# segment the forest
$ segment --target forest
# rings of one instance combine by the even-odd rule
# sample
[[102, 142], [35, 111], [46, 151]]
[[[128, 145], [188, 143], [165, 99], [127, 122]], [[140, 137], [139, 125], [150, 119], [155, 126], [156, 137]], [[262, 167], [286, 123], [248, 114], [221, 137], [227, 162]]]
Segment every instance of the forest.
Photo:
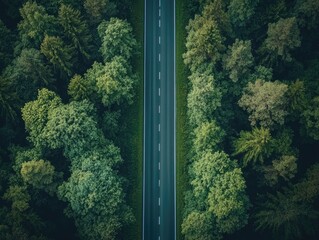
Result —
[[137, 186], [132, 172], [128, 174], [135, 143], [132, 135], [130, 109], [138, 99], [137, 93], [142, 79], [136, 69], [135, 58], [140, 58], [141, 44], [135, 36], [131, 20], [133, 4], [131, 0], [49, 0], [14, 0], [0, 0], [0, 166], [0, 240], [86, 239], [123, 239], [128, 237], [128, 227], [139, 221], [132, 198], [132, 189]]
[[181, 226], [182, 238], [191, 240], [232, 239], [318, 239], [319, 213], [319, 30], [319, 0], [188, 0], [183, 10], [187, 16], [185, 44], [183, 58], [187, 76], [186, 133], [185, 149], [189, 149], [186, 154], [186, 173], [187, 185], [184, 194]]

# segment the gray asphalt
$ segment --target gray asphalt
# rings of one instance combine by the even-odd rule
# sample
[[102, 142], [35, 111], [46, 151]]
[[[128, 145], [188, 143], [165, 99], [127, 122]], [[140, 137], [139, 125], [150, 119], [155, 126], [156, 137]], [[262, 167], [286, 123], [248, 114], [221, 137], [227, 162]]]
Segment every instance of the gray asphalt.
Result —
[[175, 12], [174, 0], [145, 0], [145, 11], [144, 74], [144, 150], [143, 203], [143, 239], [148, 240], [171, 240], [175, 239], [176, 234], [175, 205], [176, 200], [175, 189], [175, 110], [175, 46], [174, 22]]

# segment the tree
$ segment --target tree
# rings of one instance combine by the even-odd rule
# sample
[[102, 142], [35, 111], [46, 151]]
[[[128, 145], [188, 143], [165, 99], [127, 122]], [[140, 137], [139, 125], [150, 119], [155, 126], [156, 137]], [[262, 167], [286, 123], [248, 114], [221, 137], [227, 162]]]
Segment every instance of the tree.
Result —
[[60, 37], [55, 37], [46, 35], [42, 43], [41, 44], [41, 51], [53, 65], [69, 76], [72, 74], [73, 62], [73, 49], [66, 45]]
[[211, 63], [213, 66], [221, 57], [221, 53], [224, 49], [223, 40], [218, 26], [216, 22], [212, 17], [208, 16], [199, 15], [195, 15], [194, 19], [189, 21], [189, 23], [186, 28], [188, 33], [186, 40], [186, 51], [183, 55], [184, 62], [190, 69], [193, 72], [198, 69], [202, 68], [204, 63]]
[[22, 110], [22, 117], [25, 123], [25, 129], [29, 132], [30, 136], [29, 138], [35, 146], [43, 146], [43, 140], [41, 135], [48, 121], [49, 111], [53, 110], [62, 104], [61, 99], [53, 92], [46, 89], [38, 90], [38, 96], [37, 100], [26, 103]]
[[300, 34], [296, 18], [292, 17], [293, 18], [281, 19], [275, 23], [270, 23], [268, 26], [267, 37], [264, 43], [265, 50], [268, 55], [268, 59], [272, 61], [276, 61], [278, 56], [282, 58], [283, 60], [288, 62], [292, 60], [291, 51], [300, 46], [301, 45]]
[[52, 184], [55, 170], [54, 166], [48, 161], [45, 161], [41, 159], [42, 160], [33, 160], [26, 162], [22, 163], [21, 171], [21, 175], [22, 177], [25, 182], [31, 184], [33, 187], [41, 189], [45, 189], [47, 187], [51, 184]]
[[50, 85], [53, 81], [53, 76], [50, 68], [45, 64], [43, 55], [41, 54], [39, 50], [34, 49], [23, 49], [20, 55], [14, 62], [15, 73], [17, 77], [22, 79], [28, 82], [32, 82], [39, 88]]
[[272, 141], [271, 135], [269, 129], [261, 128], [254, 128], [251, 132], [241, 131], [238, 139], [234, 143], [235, 151], [234, 155], [243, 154], [243, 166], [247, 166], [248, 162], [252, 162], [255, 164], [258, 162], [263, 163], [264, 159], [271, 154], [271, 139]]
[[318, 27], [319, 18], [317, 12], [318, 14], [319, 9], [319, 5], [318, 1], [314, 0], [297, 0], [296, 4], [295, 5], [295, 11], [298, 16], [298, 23], [302, 25], [302, 26], [306, 26], [309, 29], [314, 29], [317, 25]]
[[246, 188], [245, 181], [240, 170], [235, 161], [231, 161], [225, 152], [218, 152], [212, 153], [211, 151], [207, 151], [201, 154], [198, 160], [194, 162], [192, 169], [192, 179], [191, 184], [193, 187], [194, 196], [200, 199], [205, 199], [207, 206], [207, 210], [212, 213], [216, 220], [216, 226], [213, 228], [217, 228], [219, 233], [231, 233], [244, 226], [247, 222], [248, 217], [247, 213], [248, 207], [248, 198], [245, 192]]
[[271, 230], [273, 234], [282, 239], [288, 239], [299, 238], [303, 236], [305, 231], [307, 235], [313, 231], [312, 227], [313, 221], [319, 217], [318, 212], [314, 210], [312, 206], [308, 203], [304, 202], [300, 202], [294, 201], [290, 193], [286, 191], [285, 193], [278, 192], [274, 195], [268, 194], [266, 199], [265, 199], [259, 204], [259, 208], [255, 216], [255, 224], [257, 230]]
[[217, 150], [219, 145], [222, 141], [225, 135], [225, 132], [219, 127], [215, 121], [210, 121], [212, 122], [205, 122], [198, 126], [194, 131], [195, 136], [194, 141], [194, 148], [196, 153], [199, 154], [204, 151], [207, 150]]
[[6, 77], [0, 76], [0, 115], [4, 120], [8, 122], [12, 122], [17, 120], [18, 98], [16, 94], [13, 89], [13, 87], [10, 83]]
[[278, 82], [280, 81], [272, 82], [266, 82], [262, 80], [256, 80], [256, 83], [249, 83], [244, 92], [241, 98], [238, 103], [240, 107], [244, 108], [249, 114], [249, 119], [252, 126], [259, 125], [263, 127], [272, 127], [276, 124], [283, 125], [285, 117], [288, 113], [286, 109], [287, 102], [286, 93], [288, 89], [288, 85]]
[[214, 229], [214, 219], [211, 214], [212, 213], [206, 212], [202, 212], [194, 211], [187, 215], [182, 224], [182, 233], [185, 237], [185, 239], [190, 240], [214, 240], [221, 239], [221, 238], [220, 234], [216, 233], [216, 229]]
[[131, 222], [132, 218], [131, 210], [128, 208], [124, 202], [124, 193], [118, 176], [111, 170], [106, 161], [93, 159], [89, 157], [88, 158], [81, 160], [82, 164], [81, 169], [75, 170], [72, 174], [68, 181], [59, 187], [59, 193], [61, 198], [67, 200], [72, 211], [72, 214], [83, 238], [88, 239], [114, 239], [119, 228], [124, 224]]
[[108, 16], [114, 16], [117, 12], [117, 7], [116, 5], [113, 1], [109, 0], [85, 0], [84, 3], [84, 7], [89, 15], [90, 15], [91, 21], [95, 22], [93, 23], [98, 23], [100, 22]]
[[189, 77], [192, 83], [192, 88], [188, 95], [187, 101], [189, 118], [190, 122], [195, 126], [199, 126], [203, 122], [209, 122], [212, 117], [214, 112], [217, 108], [221, 106], [221, 98], [222, 96], [220, 90], [215, 86], [214, 81], [214, 77], [205, 73], [201, 74], [195, 73]]
[[14, 36], [10, 30], [6, 27], [4, 23], [0, 19], [0, 60], [1, 58], [0, 67], [0, 71], [6, 66], [8, 65], [12, 57], [13, 49], [13, 44]]
[[28, 47], [38, 48], [46, 35], [54, 34], [56, 30], [56, 20], [54, 16], [48, 15], [44, 7], [39, 5], [35, 2], [31, 1], [27, 1], [20, 10], [20, 12], [22, 19], [18, 26], [19, 31], [21, 39], [21, 48]]
[[102, 102], [105, 106], [109, 106], [113, 104], [119, 104], [125, 101], [130, 104], [133, 102], [134, 92], [134, 86], [137, 81], [137, 77], [131, 73], [131, 71], [126, 61], [121, 57], [114, 57], [111, 62], [106, 62], [106, 63], [100, 76], [96, 79], [97, 93], [101, 96]]
[[103, 22], [98, 26], [98, 30], [102, 43], [101, 49], [100, 50], [104, 59], [104, 62], [108, 62], [112, 61], [114, 57], [118, 56], [122, 56], [124, 60], [128, 61], [131, 59], [137, 48], [137, 42], [133, 34], [133, 30], [131, 26], [127, 21], [115, 18], [111, 18], [109, 22]]
[[236, 82], [240, 79], [246, 80], [247, 76], [250, 72], [250, 68], [253, 66], [254, 60], [253, 56], [251, 52], [251, 42], [249, 41], [244, 41], [236, 39], [235, 43], [231, 46], [230, 46], [224, 59], [224, 68], [229, 74], [230, 79], [234, 82]]
[[246, 26], [246, 25], [255, 12], [255, 9], [259, 1], [260, 0], [230, 0], [227, 13], [229, 14], [231, 21], [235, 27], [242, 27]]
[[295, 82], [290, 85], [288, 89], [287, 94], [289, 101], [290, 108], [293, 113], [300, 113], [304, 110], [305, 110], [307, 103], [306, 94], [306, 90], [304, 86], [304, 82], [299, 80], [296, 80]]
[[83, 19], [79, 10], [74, 10], [71, 6], [62, 4], [59, 9], [58, 18], [59, 22], [63, 28], [65, 34], [71, 41], [73, 46], [81, 52], [83, 56], [84, 56], [88, 59], [90, 58], [90, 54], [92, 45], [91, 44], [92, 40], [87, 23]]
[[297, 165], [296, 161], [297, 159], [295, 156], [291, 155], [284, 155], [279, 159], [273, 160], [271, 165], [264, 168], [264, 175], [267, 182], [270, 186], [272, 186], [278, 183], [279, 179], [280, 178], [286, 181], [288, 181], [294, 177], [297, 172]]
[[90, 82], [86, 80], [88, 79], [83, 77], [79, 75], [74, 75], [74, 76], [70, 81], [69, 85], [68, 86], [68, 93], [70, 97], [71, 95], [72, 100], [79, 101], [86, 99], [90, 99], [93, 93], [93, 89]]
[[314, 97], [309, 105], [308, 103], [308, 106], [306, 110], [302, 113], [304, 126], [308, 135], [309, 136], [315, 140], [319, 140], [319, 97], [315, 97], [315, 99]]

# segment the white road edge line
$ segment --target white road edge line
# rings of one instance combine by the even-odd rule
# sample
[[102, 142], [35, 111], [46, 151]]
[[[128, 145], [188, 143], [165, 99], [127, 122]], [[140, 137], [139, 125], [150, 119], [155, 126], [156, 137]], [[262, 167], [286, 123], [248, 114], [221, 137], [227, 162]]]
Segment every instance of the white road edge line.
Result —
[[143, 78], [144, 92], [144, 101], [143, 105], [144, 109], [143, 114], [144, 114], [143, 119], [144, 120], [143, 125], [143, 224], [142, 228], [143, 232], [142, 235], [142, 239], [145, 240], [145, 123], [146, 121], [145, 116], [146, 98], [145, 94], [146, 90], [145, 82], [146, 76], [146, 26], [147, 28], [146, 21], [146, 0], [144, 0], [144, 74]]
[[[174, 239], [176, 239], [176, 197], [176, 0], [174, 0], [174, 210], [175, 228], [174, 226], [175, 234]], [[158, 0], [160, 1], [162, 0]]]

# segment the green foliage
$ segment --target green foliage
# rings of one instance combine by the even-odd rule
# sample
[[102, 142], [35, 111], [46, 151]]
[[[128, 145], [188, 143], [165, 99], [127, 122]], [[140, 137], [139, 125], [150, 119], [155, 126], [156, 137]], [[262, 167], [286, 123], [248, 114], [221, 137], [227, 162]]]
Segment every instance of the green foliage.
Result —
[[309, 105], [308, 105], [306, 110], [304, 111], [302, 115], [303, 115], [304, 126], [305, 126], [308, 136], [309, 136], [315, 140], [319, 140], [319, 97], [314, 97], [316, 98], [313, 98]]
[[73, 53], [74, 55], [73, 49], [69, 46], [66, 45], [60, 37], [49, 36], [47, 34], [41, 44], [41, 51], [54, 66], [67, 74], [69, 77], [72, 73], [73, 63]]
[[53, 182], [53, 178], [55, 169], [53, 165], [48, 161], [45, 161], [41, 159], [42, 160], [33, 160], [26, 162], [22, 163], [21, 174], [22, 177], [25, 182], [31, 184], [33, 187], [41, 189], [45, 188]]
[[17, 116], [17, 108], [18, 98], [16, 94], [12, 89], [12, 87], [8, 79], [3, 77], [4, 76], [0, 76], [0, 116], [4, 119], [9, 122], [10, 121], [12, 122], [16, 120]]
[[196, 73], [189, 77], [192, 83], [192, 88], [188, 95], [187, 103], [188, 105], [188, 112], [190, 121], [194, 126], [198, 126], [204, 122], [209, 122], [214, 112], [217, 108], [221, 106], [221, 93], [219, 89], [215, 86], [214, 81], [214, 77], [206, 73], [202, 74], [198, 74]]
[[232, 46], [230, 46], [224, 59], [224, 68], [229, 74], [230, 79], [234, 82], [236, 82], [240, 79], [247, 80], [247, 76], [250, 72], [250, 68], [253, 66], [254, 60], [253, 56], [251, 52], [251, 42], [249, 41], [243, 41], [236, 39], [236, 40]]
[[316, 0], [297, 0], [295, 7], [295, 11], [298, 16], [299, 16], [298, 23], [302, 25], [302, 26], [306, 26], [309, 29], [314, 29], [317, 25], [318, 27], [319, 19], [318, 15], [319, 9], [319, 2]]
[[276, 61], [278, 56], [282, 59], [286, 61], [291, 61], [292, 59], [291, 55], [291, 51], [300, 46], [301, 44], [300, 36], [300, 32], [298, 27], [296, 17], [291, 17], [293, 18], [281, 19], [275, 23], [270, 23], [268, 26], [267, 37], [264, 43], [265, 49], [268, 55], [268, 59], [272, 61]]
[[263, 163], [265, 157], [267, 157], [271, 152], [271, 135], [269, 129], [263, 128], [254, 128], [251, 132], [241, 131], [238, 139], [234, 143], [235, 151], [234, 155], [243, 154], [243, 166], [247, 166], [249, 162], [253, 162], [255, 164], [258, 162]]
[[275, 195], [268, 194], [266, 199], [260, 204], [260, 209], [255, 215], [255, 224], [257, 230], [270, 230], [281, 239], [288, 239], [299, 238], [303, 236], [305, 231], [308, 234], [313, 231], [312, 226], [314, 219], [318, 218], [318, 212], [314, 210], [310, 204], [303, 202], [298, 202], [294, 201], [291, 195], [287, 191], [283, 193], [279, 192]]
[[304, 86], [304, 82], [299, 80], [296, 80], [295, 82], [290, 85], [289, 86], [287, 93], [287, 94], [289, 101], [290, 108], [293, 113], [301, 113], [306, 107], [307, 103], [306, 94], [306, 90]]
[[33, 82], [38, 89], [42, 87], [47, 86], [53, 82], [53, 78], [51, 70], [45, 63], [43, 55], [41, 54], [39, 50], [34, 49], [23, 49], [20, 55], [14, 62], [14, 73], [16, 77], [28, 82]]
[[215, 232], [214, 231], [214, 223], [213, 218], [209, 212], [199, 212], [195, 211], [191, 213], [184, 219], [184, 220], [182, 224], [182, 232], [185, 236], [185, 239], [190, 240], [216, 240], [221, 239], [221, 236]]
[[74, 10], [71, 6], [62, 4], [59, 9], [58, 18], [59, 22], [63, 28], [65, 34], [71, 41], [73, 46], [81, 52], [86, 58], [90, 58], [90, 53], [92, 45], [92, 40], [87, 23], [83, 19], [79, 10]]
[[103, 20], [107, 16], [112, 16], [116, 14], [117, 10], [116, 4], [113, 1], [109, 0], [85, 0], [83, 4], [85, 9], [90, 16], [92, 22], [99, 22]]
[[186, 51], [183, 55], [184, 62], [193, 72], [198, 69], [202, 68], [204, 63], [210, 63], [215, 64], [221, 57], [221, 52], [224, 50], [223, 39], [220, 33], [219, 27], [213, 17], [209, 15], [196, 15], [194, 19], [190, 20], [187, 28], [188, 34], [186, 40]]
[[12, 32], [8, 29], [2, 21], [1, 19], [0, 21], [0, 60], [1, 58], [0, 65], [0, 70], [1, 70], [6, 66], [7, 66], [10, 61], [12, 57], [13, 47], [13, 36]]
[[294, 177], [297, 172], [297, 165], [296, 161], [297, 159], [295, 156], [291, 155], [285, 155], [278, 159], [272, 161], [272, 165], [268, 166], [264, 168], [264, 175], [267, 182], [270, 186], [272, 186], [278, 183], [279, 179], [280, 178], [281, 178], [286, 181], [288, 181]]
[[259, 1], [260, 0], [230, 0], [230, 2], [228, 6], [228, 13], [230, 17], [231, 21], [235, 27], [243, 27], [248, 23], [250, 19], [254, 14], [255, 13], [255, 9]]
[[11, 202], [12, 203], [11, 207], [13, 211], [22, 212], [26, 211], [29, 207], [29, 201], [32, 199], [27, 191], [26, 187], [19, 186], [15, 185], [16, 186], [10, 186], [8, 190], [6, 192], [3, 197], [4, 199]]
[[112, 61], [114, 57], [118, 56], [122, 56], [124, 60], [129, 61], [132, 57], [132, 55], [136, 52], [137, 48], [137, 42], [134, 37], [133, 30], [131, 26], [127, 21], [115, 18], [111, 18], [110, 21], [106, 22], [105, 21], [100, 24], [98, 28], [99, 35], [102, 41], [102, 45], [100, 50], [104, 59], [104, 62]]
[[194, 131], [195, 136], [194, 141], [194, 149], [196, 153], [200, 153], [206, 150], [217, 150], [220, 144], [225, 136], [225, 132], [217, 125], [215, 121], [210, 121], [212, 122], [205, 122], [198, 126]]
[[218, 233], [231, 233], [245, 225], [247, 221], [248, 198], [245, 192], [246, 188], [245, 181], [240, 170], [235, 161], [231, 161], [225, 152], [217, 152], [213, 153], [208, 151], [202, 153], [197, 161], [195, 161], [191, 170], [193, 178], [191, 184], [194, 189], [194, 196], [200, 201], [204, 201], [208, 211], [212, 213], [216, 222], [215, 228]]
[[29, 102], [22, 108], [22, 117], [25, 123], [25, 128], [29, 133], [31, 142], [36, 146], [42, 146], [43, 144], [41, 135], [45, 127], [48, 120], [49, 111], [54, 109], [61, 105], [62, 103], [61, 99], [53, 92], [46, 89], [41, 89], [43, 90], [39, 90], [37, 100]]
[[31, 1], [27, 1], [20, 10], [20, 12], [22, 19], [18, 26], [19, 31], [21, 39], [21, 43], [22, 47], [31, 47], [38, 48], [46, 35], [54, 34], [56, 26], [56, 20], [54, 16], [48, 15], [44, 7], [39, 5], [35, 2]]
[[130, 104], [133, 102], [134, 92], [134, 86], [137, 81], [136, 76], [132, 74], [125, 60], [121, 57], [114, 57], [111, 62], [106, 62], [105, 66], [101, 74], [97, 79], [96, 86], [97, 84], [97, 92], [101, 95], [103, 106], [109, 106], [113, 104], [119, 104], [125, 101]]
[[274, 82], [266, 82], [262, 80], [256, 80], [256, 83], [249, 83], [242, 96], [239, 102], [239, 106], [245, 109], [249, 114], [249, 119], [252, 126], [259, 125], [263, 127], [274, 127], [275, 124], [283, 125], [285, 117], [287, 114], [286, 107], [287, 103], [286, 94], [288, 87], [287, 85], [278, 81]]

